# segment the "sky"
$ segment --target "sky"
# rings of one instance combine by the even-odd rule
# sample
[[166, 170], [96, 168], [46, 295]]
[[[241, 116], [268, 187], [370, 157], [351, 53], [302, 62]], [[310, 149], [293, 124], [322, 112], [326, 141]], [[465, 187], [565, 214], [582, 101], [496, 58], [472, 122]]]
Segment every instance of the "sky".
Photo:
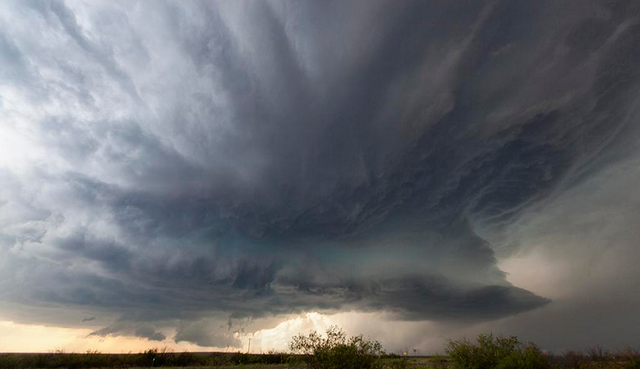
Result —
[[639, 346], [640, 306], [640, 3], [633, 1], [266, 1], [8, 1], [0, 2], [0, 352], [51, 350], [125, 352], [165, 346], [178, 351], [246, 351], [252, 339], [252, 351], [285, 350], [291, 336], [334, 325], [381, 342], [388, 351], [440, 352], [447, 341], [484, 332], [516, 336], [556, 352], [599, 345], [609, 348]]

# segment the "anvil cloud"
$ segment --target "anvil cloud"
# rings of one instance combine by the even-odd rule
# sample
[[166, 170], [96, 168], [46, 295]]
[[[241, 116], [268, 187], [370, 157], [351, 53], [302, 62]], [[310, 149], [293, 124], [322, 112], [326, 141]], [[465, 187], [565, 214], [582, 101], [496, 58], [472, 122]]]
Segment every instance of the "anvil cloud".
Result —
[[[590, 224], [611, 224], [618, 252], [603, 260], [612, 271], [640, 257], [628, 233], [639, 216], [638, 167], [640, 60], [640, 9], [636, 2], [582, 1], [557, 2], [443, 1], [254, 2], [174, 1], [8, 1], [0, 6], [0, 317], [17, 321], [95, 328], [94, 335], [130, 335], [161, 341], [167, 339], [161, 328], [176, 328], [175, 340], [216, 347], [240, 345], [234, 326], [312, 311], [382, 313], [399, 321], [432, 321], [451, 325], [493, 322], [521, 327], [530, 316], [563, 316], [553, 308], [576, 294], [533, 291], [508, 279], [498, 261], [535, 250], [557, 261], [595, 257]], [[598, 283], [586, 282], [596, 299], [604, 289]], [[583, 284], [567, 266], [571, 286]], [[640, 283], [634, 274], [627, 290], [636, 291]], [[617, 280], [615, 275], [600, 275], [602, 284]], [[613, 193], [625, 200], [611, 203]]]

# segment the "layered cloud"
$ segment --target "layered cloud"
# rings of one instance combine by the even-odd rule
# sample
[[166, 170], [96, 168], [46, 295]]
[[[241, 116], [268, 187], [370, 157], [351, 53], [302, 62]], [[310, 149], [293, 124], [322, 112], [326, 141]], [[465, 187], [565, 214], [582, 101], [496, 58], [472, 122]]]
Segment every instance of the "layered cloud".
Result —
[[535, 219], [584, 184], [598, 179], [622, 161], [637, 163], [637, 139], [640, 27], [634, 2], [515, 3], [511, 2], [259, 2], [32, 2], [16, 1], [3, 4], [0, 11], [0, 184], [0, 314], [18, 321], [95, 327], [94, 335], [129, 335], [164, 341], [163, 327], [176, 328], [175, 340], [216, 347], [239, 345], [238, 328], [261, 319], [311, 311], [382, 312], [402, 321], [477, 322], [508, 317], [548, 305], [551, 298], [509, 283], [496, 258], [521, 251], [545, 232], [544, 226], [524, 227], [525, 219]]

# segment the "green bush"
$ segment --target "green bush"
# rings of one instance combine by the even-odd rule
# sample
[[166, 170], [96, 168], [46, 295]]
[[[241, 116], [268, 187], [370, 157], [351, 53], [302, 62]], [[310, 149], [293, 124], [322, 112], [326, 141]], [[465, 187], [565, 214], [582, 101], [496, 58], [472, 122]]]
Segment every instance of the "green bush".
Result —
[[616, 354], [617, 358], [622, 365], [626, 369], [640, 369], [640, 351], [633, 349], [630, 347], [626, 347], [620, 351]]
[[449, 341], [446, 351], [452, 361], [455, 369], [547, 369], [551, 367], [548, 358], [538, 347], [531, 343], [525, 346], [514, 336], [506, 338], [500, 337], [496, 337], [492, 334], [480, 334], [477, 339], [477, 344], [474, 344], [465, 339], [454, 341]]
[[548, 358], [540, 351], [538, 347], [533, 344], [530, 344], [523, 349], [517, 350], [512, 353], [499, 362], [496, 368], [501, 369], [545, 369], [550, 368], [550, 363]]
[[587, 357], [578, 351], [568, 350], [570, 351], [565, 351], [563, 355], [559, 358], [560, 360], [559, 366], [569, 369], [580, 369], [587, 365], [588, 362]]
[[376, 341], [369, 341], [364, 339], [362, 335], [348, 338], [344, 332], [337, 327], [333, 326], [326, 331], [326, 338], [315, 332], [310, 333], [308, 336], [302, 335], [295, 336], [290, 343], [290, 348], [292, 352], [300, 354], [309, 367], [313, 369], [381, 369], [383, 366], [380, 356], [384, 353], [380, 343]]

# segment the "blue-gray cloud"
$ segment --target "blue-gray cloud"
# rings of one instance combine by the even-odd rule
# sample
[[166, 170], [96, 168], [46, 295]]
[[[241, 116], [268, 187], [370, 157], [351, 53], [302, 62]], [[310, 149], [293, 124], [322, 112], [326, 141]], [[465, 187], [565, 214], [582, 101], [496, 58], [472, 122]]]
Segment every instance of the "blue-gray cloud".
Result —
[[[576, 186], [634, 152], [637, 134], [637, 105], [633, 98], [640, 82], [640, 28], [634, 2], [450, 2], [248, 3], [188, 2], [95, 4], [90, 8], [54, 1], [5, 3], [0, 23], [1, 105], [8, 132], [25, 140], [13, 162], [2, 162], [0, 204], [0, 294], [4, 301], [48, 310], [79, 309], [112, 316], [114, 323], [93, 334], [130, 334], [160, 341], [166, 337], [153, 328], [170, 324], [179, 328], [175, 340], [208, 345], [238, 345], [233, 334], [209, 335], [196, 322], [214, 315], [221, 321], [317, 310], [387, 311], [405, 320], [478, 321], [502, 318], [544, 306], [551, 300], [510, 284], [496, 262], [496, 251], [515, 247], [506, 230], [526, 210]], [[6, 307], [6, 314], [21, 314]]]

